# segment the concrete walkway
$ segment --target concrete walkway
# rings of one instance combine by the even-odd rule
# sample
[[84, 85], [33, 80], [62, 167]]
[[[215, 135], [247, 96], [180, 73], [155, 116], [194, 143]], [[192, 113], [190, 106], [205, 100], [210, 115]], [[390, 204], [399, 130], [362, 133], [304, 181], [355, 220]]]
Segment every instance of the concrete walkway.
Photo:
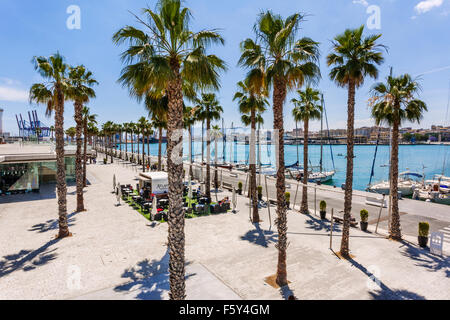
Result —
[[[258, 226], [249, 222], [248, 199], [239, 196], [238, 212], [186, 220], [186, 258], [187, 294], [189, 299], [282, 299], [293, 293], [300, 299], [450, 299], [450, 262], [448, 256], [440, 257], [417, 247], [417, 239], [409, 236], [403, 243], [388, 241], [384, 236], [352, 229], [350, 245], [354, 259], [349, 261], [341, 260], [330, 249], [330, 225], [328, 221], [323, 222], [314, 215], [306, 216], [290, 211], [288, 215], [288, 233], [289, 247], [287, 253], [289, 288], [275, 289], [263, 280], [275, 273], [277, 262], [275, 208], [271, 209], [272, 227], [266, 209], [261, 210], [262, 221]], [[151, 223], [127, 205], [115, 206], [115, 197], [112, 193], [112, 177], [115, 173], [118, 182], [135, 184], [136, 173], [130, 167], [119, 163], [106, 165], [88, 165], [88, 177], [91, 183], [85, 194], [87, 212], [75, 214], [75, 186], [68, 187], [68, 202], [70, 227], [73, 237], [58, 241], [52, 240], [57, 231], [57, 206], [54, 194], [27, 202], [14, 202], [12, 198], [0, 205], [0, 299], [166, 299], [168, 290], [167, 273], [167, 224]], [[341, 225], [334, 225], [333, 249], [339, 251]], [[230, 193], [221, 191], [217, 197], [230, 196]]]

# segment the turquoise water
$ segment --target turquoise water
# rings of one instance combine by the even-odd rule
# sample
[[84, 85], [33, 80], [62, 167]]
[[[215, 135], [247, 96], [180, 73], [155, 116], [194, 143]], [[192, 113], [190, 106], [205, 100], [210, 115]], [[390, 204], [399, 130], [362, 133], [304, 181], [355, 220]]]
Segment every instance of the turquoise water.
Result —
[[[400, 172], [408, 170], [420, 173], [425, 172], [426, 179], [430, 179], [436, 174], [443, 174], [450, 177], [450, 146], [440, 145], [400, 145], [399, 150], [399, 168]], [[354, 190], [364, 190], [368, 185], [376, 146], [357, 145], [355, 149], [354, 170]], [[345, 182], [346, 158], [346, 145], [332, 145], [336, 174], [330, 184], [338, 186]], [[384, 180], [388, 179], [389, 150], [389, 146], [379, 146], [375, 166], [373, 182]], [[227, 143], [225, 150], [225, 162], [245, 162], [248, 158], [249, 145]], [[275, 145], [261, 145], [261, 163], [275, 165]], [[285, 159], [286, 165], [294, 164], [297, 160], [297, 145], [285, 145]], [[320, 159], [320, 145], [309, 145], [309, 161], [311, 166], [318, 166]], [[333, 164], [331, 158], [330, 146], [326, 145], [323, 148], [323, 162], [324, 170], [333, 170]], [[201, 160], [201, 142], [193, 142], [193, 153], [196, 159]], [[218, 161], [222, 163], [223, 147], [222, 142], [218, 142]], [[151, 154], [156, 156], [158, 152], [158, 143], [149, 145]], [[303, 164], [303, 146], [299, 145], [299, 162]], [[184, 155], [188, 155], [188, 143], [184, 142]], [[212, 161], [214, 158], [214, 142], [211, 143]], [[166, 151], [166, 144], [162, 144], [163, 156]], [[131, 151], [131, 145], [128, 143], [128, 151]], [[205, 144], [205, 160], [206, 158], [206, 142]], [[142, 152], [142, 143], [139, 150]], [[144, 150], [147, 154], [147, 145]], [[135, 143], [135, 152], [137, 151]]]

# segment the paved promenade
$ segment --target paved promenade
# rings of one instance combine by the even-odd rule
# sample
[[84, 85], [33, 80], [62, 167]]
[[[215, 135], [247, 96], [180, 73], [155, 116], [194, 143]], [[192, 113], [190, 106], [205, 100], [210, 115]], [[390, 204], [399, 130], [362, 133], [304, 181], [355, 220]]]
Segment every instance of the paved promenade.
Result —
[[[405, 241], [400, 243], [387, 240], [383, 235], [384, 230], [379, 230], [381, 234], [374, 234], [372, 225], [368, 234], [352, 227], [350, 243], [353, 261], [340, 260], [330, 248], [330, 222], [319, 220], [315, 215], [305, 216], [292, 211], [288, 213], [288, 239], [290, 244], [287, 253], [289, 288], [275, 289], [263, 281], [276, 272], [277, 252], [275, 246], [277, 235], [273, 220], [275, 216], [275, 206], [271, 211], [272, 224], [266, 208], [261, 211], [262, 223], [254, 226], [248, 219], [248, 199], [239, 196], [238, 213], [210, 216], [186, 220], [187, 295], [191, 299], [284, 299], [293, 292], [299, 299], [450, 299], [450, 263], [447, 252], [443, 257], [432, 255], [429, 251], [418, 248], [416, 236], [405, 236]], [[0, 199], [0, 207], [0, 299], [166, 299], [168, 290], [167, 259], [167, 225], [149, 222], [126, 204], [116, 207], [112, 187], [113, 173], [121, 183], [136, 183], [137, 168], [129, 164], [119, 163], [104, 165], [99, 161], [96, 165], [88, 165], [88, 177], [90, 184], [85, 193], [87, 212], [75, 213], [75, 186], [68, 187], [68, 204], [70, 227], [73, 237], [57, 241], [52, 238], [57, 232], [57, 209], [54, 186], [49, 186], [32, 202], [23, 195]], [[334, 225], [333, 250], [339, 250], [341, 225]], [[231, 196], [228, 191], [219, 191], [218, 197]]]

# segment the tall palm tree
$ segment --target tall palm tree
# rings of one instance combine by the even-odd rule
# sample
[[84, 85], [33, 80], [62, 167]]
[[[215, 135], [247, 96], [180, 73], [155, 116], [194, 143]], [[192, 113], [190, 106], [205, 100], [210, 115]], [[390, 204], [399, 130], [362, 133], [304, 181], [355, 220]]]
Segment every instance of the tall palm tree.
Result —
[[292, 99], [291, 101], [295, 106], [292, 112], [295, 122], [303, 121], [304, 125], [304, 149], [303, 180], [303, 188], [300, 212], [304, 214], [309, 214], [307, 194], [308, 174], [308, 145], [309, 139], [308, 135], [309, 131], [309, 120], [321, 119], [322, 107], [320, 103], [320, 92], [309, 87], [307, 87], [304, 91], [298, 90], [299, 99]]
[[144, 117], [142, 117], [138, 120], [137, 125], [139, 131], [142, 135], [142, 164], [143, 172], [145, 172], [145, 159], [144, 161], [145, 155], [145, 150], [144, 146], [145, 142], [145, 137], [147, 134], [147, 128], [149, 124], [148, 120]]
[[154, 134], [154, 133], [151, 121], [150, 123], [148, 120], [144, 130], [147, 140], [147, 147], [148, 161], [148, 165], [150, 171], [151, 164], [151, 160], [150, 141], [150, 136]]
[[[257, 122], [257, 114], [261, 117], [261, 113], [265, 111], [268, 104], [266, 99], [267, 93], [265, 86], [255, 89], [254, 83], [250, 82], [255, 78], [250, 77], [238, 83], [238, 91], [235, 95], [233, 100], [238, 100], [238, 104], [240, 113], [244, 114], [242, 119], [247, 126], [245, 115], [250, 114], [249, 120], [250, 120], [251, 131], [250, 142], [250, 189], [249, 196], [252, 200], [252, 219], [253, 223], [259, 223], [260, 219], [258, 211], [258, 202], [256, 176], [256, 158], [255, 137]], [[257, 81], [262, 82], [259, 78], [257, 78]], [[264, 72], [260, 74], [264, 77]]]
[[49, 112], [55, 111], [55, 127], [56, 147], [57, 169], [57, 183], [59, 226], [58, 238], [62, 238], [70, 236], [67, 220], [67, 192], [65, 168], [64, 147], [64, 105], [66, 90], [68, 86], [67, 73], [68, 67], [64, 61], [64, 59], [58, 52], [48, 58], [44, 57], [33, 57], [34, 69], [45, 79], [45, 83], [36, 83], [31, 86], [29, 96], [30, 102], [35, 102], [39, 104], [45, 104]]
[[221, 36], [215, 31], [204, 30], [199, 32], [191, 32], [189, 23], [190, 9], [182, 7], [181, 0], [159, 0], [155, 10], [143, 9], [147, 21], [135, 16], [143, 30], [130, 26], [124, 27], [113, 36], [113, 40], [117, 45], [129, 41], [130, 47], [121, 56], [128, 65], [122, 71], [121, 82], [133, 87], [134, 91], [143, 96], [151, 87], [166, 91], [168, 99], [168, 147], [167, 151], [169, 180], [169, 234], [168, 238], [170, 259], [169, 269], [170, 275], [170, 298], [174, 300], [181, 300], [185, 298], [184, 217], [182, 200], [183, 188], [183, 177], [182, 148], [177, 149], [176, 157], [172, 157], [172, 151], [177, 146], [182, 145], [183, 113], [183, 97], [182, 82], [188, 80], [198, 88], [219, 88], [218, 71], [225, 69], [224, 62], [214, 55], [207, 55], [206, 51], [210, 44], [224, 43]]
[[313, 83], [319, 79], [320, 73], [317, 61], [319, 56], [318, 43], [308, 38], [297, 39], [300, 23], [303, 19], [302, 15], [296, 13], [284, 19], [279, 15], [274, 14], [270, 11], [260, 13], [254, 28], [256, 35], [256, 42], [251, 39], [245, 40], [241, 46], [243, 50], [240, 61], [242, 65], [252, 70], [261, 65], [261, 60], [264, 60], [267, 75], [266, 80], [269, 87], [273, 87], [273, 102], [274, 124], [278, 150], [277, 163], [277, 218], [276, 223], [278, 231], [278, 260], [276, 281], [279, 286], [287, 286], [286, 254], [287, 244], [287, 223], [285, 193], [285, 176], [283, 107], [288, 91], [302, 86], [305, 81]]
[[84, 141], [83, 160], [84, 164], [83, 169], [83, 187], [87, 187], [86, 169], [87, 171], [87, 145], [90, 133], [88, 129], [89, 129], [89, 124], [91, 124], [91, 126], [95, 126], [97, 123], [96, 119], [98, 115], [94, 114], [90, 114], [90, 110], [88, 107], [84, 106], [82, 110], [82, 117]]
[[207, 148], [206, 177], [206, 181], [205, 192], [207, 198], [211, 198], [210, 188], [211, 189], [210, 183], [211, 179], [210, 170], [210, 156], [211, 132], [210, 132], [212, 120], [219, 120], [224, 109], [220, 106], [215, 94], [213, 93], [204, 93], [201, 95], [201, 99], [197, 99], [197, 116], [199, 120], [206, 122], [207, 142]]
[[[111, 121], [109, 121], [104, 124], [103, 123], [102, 130], [104, 131], [106, 140], [105, 147], [106, 152], [108, 152], [108, 145], [111, 150], [110, 151], [111, 163], [113, 163], [113, 149], [112, 151], [113, 145], [112, 139], [114, 132], [114, 123]], [[106, 153], [106, 157], [107, 159], [107, 155]]]
[[392, 141], [390, 187], [391, 185], [391, 220], [389, 233], [391, 238], [395, 240], [402, 240], [400, 223], [400, 219], [398, 203], [398, 154], [399, 128], [405, 120], [419, 123], [427, 109], [426, 104], [415, 97], [420, 89], [419, 81], [412, 79], [411, 75], [405, 74], [398, 77], [388, 76], [385, 83], [377, 83], [372, 90], [372, 98], [369, 103], [372, 109], [372, 115], [378, 126], [383, 122], [388, 123], [392, 128]]
[[69, 76], [70, 82], [70, 86], [68, 89], [68, 98], [74, 101], [74, 116], [76, 124], [76, 155], [75, 166], [76, 176], [77, 212], [81, 212], [85, 211], [83, 193], [84, 182], [83, 178], [82, 157], [82, 142], [83, 120], [83, 104], [88, 103], [90, 99], [95, 98], [95, 92], [92, 88], [92, 86], [98, 83], [92, 76], [92, 72], [88, 71], [84, 66], [79, 66], [75, 67], [70, 67]]
[[381, 37], [382, 34], [363, 37], [364, 25], [357, 29], [348, 29], [342, 34], [335, 37], [333, 43], [333, 52], [327, 56], [327, 62], [328, 66], [333, 66], [329, 75], [331, 79], [335, 81], [338, 86], [348, 88], [348, 101], [347, 110], [348, 114], [347, 127], [347, 161], [345, 191], [343, 234], [341, 242], [340, 254], [344, 257], [349, 257], [349, 235], [352, 201], [353, 173], [354, 145], [354, 120], [355, 98], [356, 87], [358, 88], [363, 84], [366, 77], [377, 78], [378, 74], [377, 66], [383, 63], [384, 59], [381, 52], [383, 45], [377, 44], [377, 40]]
[[185, 105], [184, 112], [183, 120], [184, 125], [184, 129], [188, 130], [189, 142], [189, 164], [190, 162], [189, 174], [192, 180], [194, 179], [193, 175], [192, 158], [193, 160], [192, 151], [192, 127], [198, 120], [196, 116], [196, 110], [198, 110], [194, 107], [186, 107]]
[[167, 129], [167, 120], [168, 116], [167, 112], [168, 108], [168, 96], [162, 91], [154, 91], [146, 94], [145, 101], [145, 107], [149, 113], [149, 117], [152, 121], [152, 126], [158, 130], [158, 167], [158, 171], [161, 171], [162, 165], [162, 132]]
[[214, 140], [214, 151], [215, 157], [214, 162], [215, 166], [214, 183], [215, 188], [217, 192], [217, 190], [219, 186], [218, 179], [218, 168], [217, 164], [218, 154], [218, 146], [217, 141], [222, 137], [222, 133], [220, 127], [217, 125], [213, 125], [211, 131], [211, 136]]
[[65, 131], [66, 135], [69, 139], [70, 136], [70, 142], [73, 143], [73, 141], [76, 135], [76, 129], [75, 127], [71, 127], [69, 128]]
[[125, 135], [125, 151], [126, 157], [125, 155], [125, 160], [128, 161], [128, 153], [127, 155], [128, 149], [128, 134], [130, 131], [129, 127], [130, 127], [129, 123], [125, 123], [123, 124], [123, 128]]
[[55, 128], [52, 124], [52, 126], [50, 126], [51, 137], [51, 141], [55, 140], [54, 139], [54, 136]]

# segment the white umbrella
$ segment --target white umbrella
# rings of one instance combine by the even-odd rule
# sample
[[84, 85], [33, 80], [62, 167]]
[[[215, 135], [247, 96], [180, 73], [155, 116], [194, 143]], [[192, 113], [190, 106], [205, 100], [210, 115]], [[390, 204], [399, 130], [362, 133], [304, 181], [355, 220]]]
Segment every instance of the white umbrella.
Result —
[[153, 197], [152, 207], [151, 218], [155, 219], [153, 218], [156, 216], [157, 212], [157, 203], [156, 196]]
[[236, 211], [237, 201], [237, 197], [236, 190], [237, 189], [233, 188], [232, 197], [232, 208], [233, 208], [232, 212], [235, 213]]

